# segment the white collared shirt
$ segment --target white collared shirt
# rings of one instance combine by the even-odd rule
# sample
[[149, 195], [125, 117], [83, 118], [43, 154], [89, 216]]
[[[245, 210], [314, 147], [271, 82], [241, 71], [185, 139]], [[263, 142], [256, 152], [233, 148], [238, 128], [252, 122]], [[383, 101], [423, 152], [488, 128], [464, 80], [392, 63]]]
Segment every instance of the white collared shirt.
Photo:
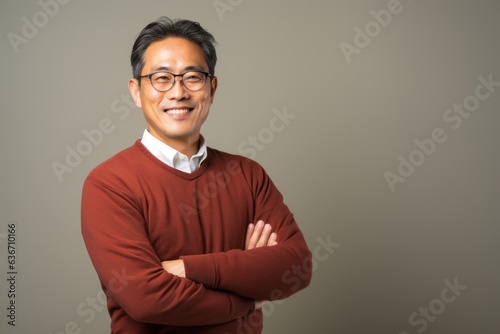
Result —
[[200, 147], [197, 153], [189, 159], [187, 156], [179, 152], [150, 134], [148, 130], [146, 129], [143, 134], [141, 142], [154, 156], [164, 163], [176, 169], [187, 173], [191, 173], [201, 166], [201, 164], [207, 156], [207, 147], [204, 138], [200, 134]]

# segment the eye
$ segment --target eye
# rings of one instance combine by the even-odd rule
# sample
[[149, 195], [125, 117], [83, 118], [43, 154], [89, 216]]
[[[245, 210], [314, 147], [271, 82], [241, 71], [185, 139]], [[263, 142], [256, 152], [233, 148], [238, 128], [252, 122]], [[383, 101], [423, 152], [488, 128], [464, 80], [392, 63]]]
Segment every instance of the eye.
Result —
[[189, 72], [183, 75], [184, 80], [188, 82], [193, 82], [191, 83], [202, 81], [204, 80], [204, 75], [203, 73], [193, 72]]
[[152, 77], [153, 81], [160, 83], [166, 83], [171, 82], [172, 78], [172, 76], [167, 73], [157, 73]]

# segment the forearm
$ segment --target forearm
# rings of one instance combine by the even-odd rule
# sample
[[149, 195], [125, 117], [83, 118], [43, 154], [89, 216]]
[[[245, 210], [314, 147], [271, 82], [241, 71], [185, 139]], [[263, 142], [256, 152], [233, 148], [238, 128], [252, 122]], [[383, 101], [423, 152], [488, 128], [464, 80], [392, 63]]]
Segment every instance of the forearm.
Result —
[[312, 270], [311, 265], [311, 254], [300, 233], [288, 240], [273, 247], [263, 247], [250, 250], [233, 250], [226, 252], [210, 254], [191, 255], [182, 257], [186, 270], [187, 277], [211, 289], [225, 290], [242, 296], [259, 300], [272, 300], [285, 298], [304, 288], [310, 283]]
[[124, 256], [109, 256], [114, 251], [99, 247], [98, 251], [89, 242], [89, 249], [97, 272], [108, 296], [114, 300], [125, 310], [128, 315], [135, 321], [180, 326], [208, 325], [226, 322], [247, 314], [253, 310], [254, 305], [252, 300], [226, 292], [209, 289], [188, 279], [178, 277], [166, 272], [161, 266], [159, 261], [152, 261], [143, 255], [140, 264], [135, 261], [134, 250], [130, 248], [123, 252]]
[[[260, 220], [257, 224], [252, 224], [252, 223], [247, 226], [247, 231], [245, 241], [245, 250], [246, 250], [268, 246], [273, 246], [277, 245], [276, 237], [277, 239], [276, 233], [272, 232], [272, 226]], [[168, 272], [179, 277], [186, 278], [184, 262], [181, 258], [176, 260], [172, 260], [162, 261], [162, 267]]]
[[[176, 326], [189, 326], [208, 325], [224, 323], [251, 313], [254, 307], [254, 301], [249, 299], [226, 292], [208, 289], [201, 285], [188, 280], [173, 276], [163, 271], [154, 276], [140, 276], [138, 280], [129, 282], [123, 288], [109, 294], [125, 311], [131, 318], [139, 322]], [[114, 288], [109, 285], [105, 286], [107, 292]]]

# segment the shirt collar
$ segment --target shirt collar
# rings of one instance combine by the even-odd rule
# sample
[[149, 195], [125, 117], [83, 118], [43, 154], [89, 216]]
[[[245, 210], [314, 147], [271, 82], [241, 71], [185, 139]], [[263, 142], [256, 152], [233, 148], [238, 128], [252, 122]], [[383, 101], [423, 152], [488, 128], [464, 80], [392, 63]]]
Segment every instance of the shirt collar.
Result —
[[145, 129], [142, 137], [141, 142], [154, 156], [164, 163], [176, 169], [189, 173], [194, 171], [201, 166], [201, 164], [207, 156], [207, 146], [204, 137], [200, 135], [200, 146], [198, 152], [189, 159], [183, 154], [156, 138]]

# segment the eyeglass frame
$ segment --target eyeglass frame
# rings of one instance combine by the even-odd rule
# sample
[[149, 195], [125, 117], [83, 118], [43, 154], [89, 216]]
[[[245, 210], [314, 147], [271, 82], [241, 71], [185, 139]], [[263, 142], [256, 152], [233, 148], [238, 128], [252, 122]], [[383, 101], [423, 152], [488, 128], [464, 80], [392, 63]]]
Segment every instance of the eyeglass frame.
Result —
[[[208, 78], [212, 78], [214, 77], [211, 73], [207, 72], [194, 70], [190, 71], [187, 71], [181, 74], [175, 74], [171, 72], [159, 70], [145, 75], [140, 76], [139, 78], [149, 78], [152, 87], [159, 92], [163, 93], [168, 91], [174, 87], [176, 83], [176, 77], [181, 77], [180, 83], [186, 90], [194, 92], [199, 91], [206, 85], [207, 81]], [[183, 78], [184, 75], [191, 72], [201, 73], [205, 75], [205, 80], [203, 84], [199, 89], [195, 90], [189, 89], [189, 88], [185, 86]], [[156, 88], [152, 81], [152, 76], [158, 73], [167, 73], [173, 75], [173, 82], [170, 88], [166, 90], [163, 91]]]

